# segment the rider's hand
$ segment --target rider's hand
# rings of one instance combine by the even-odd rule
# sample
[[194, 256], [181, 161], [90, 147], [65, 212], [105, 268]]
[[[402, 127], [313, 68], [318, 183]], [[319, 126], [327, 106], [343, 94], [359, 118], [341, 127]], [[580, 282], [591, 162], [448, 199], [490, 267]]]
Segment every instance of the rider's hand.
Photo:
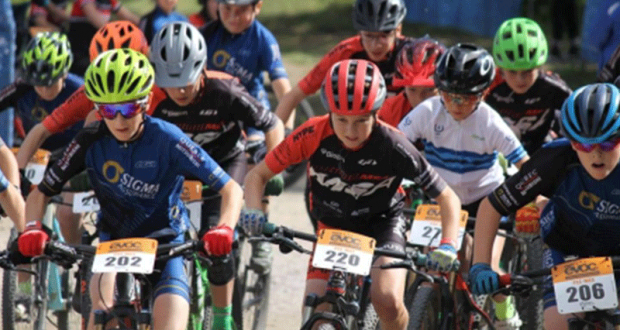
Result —
[[33, 184], [32, 183], [25, 175], [25, 170], [21, 169], [19, 170], [20, 176], [20, 188], [22, 196], [26, 199], [32, 189]]
[[226, 225], [220, 225], [211, 229], [203, 235], [202, 240], [204, 244], [204, 248], [206, 252], [210, 255], [215, 256], [222, 256], [226, 255], [230, 253], [232, 249], [233, 237], [233, 229]]
[[429, 257], [426, 266], [430, 269], [437, 270], [441, 272], [446, 272], [452, 270], [453, 264], [457, 259], [457, 253], [456, 249], [452, 244], [448, 243], [441, 243], [438, 248], [429, 253]]
[[523, 236], [534, 236], [538, 235], [540, 229], [539, 218], [539, 212], [536, 204], [532, 202], [523, 207], [516, 212], [515, 219], [515, 232]]
[[492, 270], [489, 264], [483, 263], [476, 263], [470, 268], [469, 275], [469, 282], [472, 293], [476, 294], [476, 295], [493, 293], [499, 289], [499, 276], [496, 272]]
[[249, 236], [256, 236], [262, 234], [262, 230], [265, 223], [267, 222], [265, 214], [260, 210], [252, 209], [247, 210], [242, 210], [239, 222], [239, 224]]
[[266, 184], [264, 194], [267, 196], [279, 196], [282, 192], [284, 188], [284, 180], [282, 174], [277, 174], [271, 178]]
[[28, 223], [25, 230], [18, 238], [18, 245], [19, 251], [23, 256], [30, 257], [38, 256], [43, 254], [44, 250], [46, 244], [49, 239], [49, 235], [43, 228], [40, 222], [36, 221], [33, 221]]

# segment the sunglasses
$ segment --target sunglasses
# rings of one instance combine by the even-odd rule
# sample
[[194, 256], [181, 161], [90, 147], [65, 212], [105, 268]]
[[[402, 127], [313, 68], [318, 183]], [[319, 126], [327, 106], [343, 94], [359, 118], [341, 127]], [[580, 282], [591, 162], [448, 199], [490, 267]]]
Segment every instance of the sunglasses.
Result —
[[577, 150], [588, 153], [593, 151], [598, 145], [601, 150], [601, 151], [608, 152], [613, 150], [618, 147], [619, 144], [620, 146], [620, 138], [615, 138], [615, 139], [598, 143], [592, 144], [578, 143], [573, 141], [572, 144]]
[[103, 118], [110, 119], [114, 119], [119, 112], [123, 118], [129, 119], [133, 117], [140, 112], [145, 105], [147, 100], [145, 97], [144, 99], [132, 102], [127, 103], [109, 104], [94, 104], [99, 113]]
[[442, 99], [447, 103], [450, 103], [458, 105], [471, 105], [475, 104], [481, 100], [481, 94], [457, 94], [453, 93], [441, 92]]

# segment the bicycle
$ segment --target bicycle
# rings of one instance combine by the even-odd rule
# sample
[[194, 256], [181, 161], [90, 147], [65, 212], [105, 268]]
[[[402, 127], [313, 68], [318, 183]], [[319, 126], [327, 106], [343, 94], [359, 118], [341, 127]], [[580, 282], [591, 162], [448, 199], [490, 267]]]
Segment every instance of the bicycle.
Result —
[[615, 281], [614, 274], [620, 271], [620, 256], [606, 257], [579, 258], [556, 265], [550, 268], [544, 268], [521, 273], [507, 274], [500, 276], [500, 284], [502, 288], [498, 291], [505, 294], [526, 295], [533, 291], [541, 291], [539, 287], [543, 284], [542, 280], [533, 280], [541, 277], [551, 275], [553, 282], [558, 311], [562, 314], [572, 314], [573, 318], [568, 320], [569, 330], [620, 330], [620, 315], [618, 311], [618, 296]]

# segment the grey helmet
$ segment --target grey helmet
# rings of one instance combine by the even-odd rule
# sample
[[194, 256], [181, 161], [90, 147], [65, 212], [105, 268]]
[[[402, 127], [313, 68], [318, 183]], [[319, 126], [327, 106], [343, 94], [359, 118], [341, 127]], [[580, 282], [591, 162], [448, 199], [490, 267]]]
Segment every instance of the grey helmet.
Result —
[[185, 22], [172, 22], [164, 26], [154, 37], [151, 43], [150, 59], [155, 69], [155, 83], [160, 87], [183, 87], [195, 82], [204, 70], [207, 58], [207, 48], [203, 35], [192, 25]]
[[356, 0], [354, 5], [353, 16], [353, 25], [356, 30], [361, 31], [381, 32], [390, 31], [396, 29], [403, 20], [406, 14], [406, 7], [403, 0]]

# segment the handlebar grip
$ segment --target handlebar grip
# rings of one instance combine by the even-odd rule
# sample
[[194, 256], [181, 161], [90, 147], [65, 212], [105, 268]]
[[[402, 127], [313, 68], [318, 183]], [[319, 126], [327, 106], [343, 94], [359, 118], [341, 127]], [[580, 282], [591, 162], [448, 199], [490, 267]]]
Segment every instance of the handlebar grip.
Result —
[[[421, 253], [416, 256], [415, 261], [415, 265], [418, 266], [425, 267], [427, 263], [428, 258], [428, 254], [421, 254]], [[458, 259], [453, 262], [453, 263], [448, 271], [449, 272], [455, 272], [459, 270], [461, 265], [460, 261]]]
[[263, 226], [262, 234], [269, 236], [273, 234], [277, 229], [277, 227], [274, 223], [268, 222], [266, 222]]
[[499, 276], [499, 281], [500, 287], [506, 287], [510, 285], [511, 285], [512, 281], [511, 275], [509, 274], [506, 274]]

